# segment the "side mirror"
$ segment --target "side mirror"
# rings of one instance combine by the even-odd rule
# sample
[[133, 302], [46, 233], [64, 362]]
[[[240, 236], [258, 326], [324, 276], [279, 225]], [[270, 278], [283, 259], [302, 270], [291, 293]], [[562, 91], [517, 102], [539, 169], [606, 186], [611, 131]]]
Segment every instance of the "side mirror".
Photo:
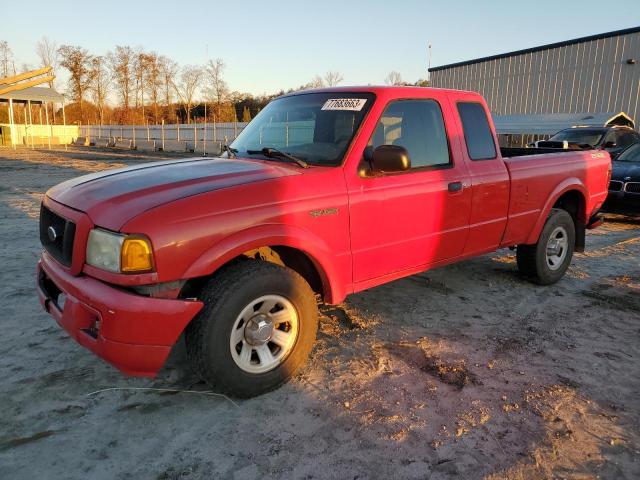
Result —
[[603, 144], [603, 148], [615, 148], [617, 147], [617, 143], [613, 141], [608, 141]]
[[380, 145], [373, 152], [371, 162], [374, 171], [388, 173], [406, 171], [411, 167], [411, 162], [407, 151], [404, 147], [393, 145]]

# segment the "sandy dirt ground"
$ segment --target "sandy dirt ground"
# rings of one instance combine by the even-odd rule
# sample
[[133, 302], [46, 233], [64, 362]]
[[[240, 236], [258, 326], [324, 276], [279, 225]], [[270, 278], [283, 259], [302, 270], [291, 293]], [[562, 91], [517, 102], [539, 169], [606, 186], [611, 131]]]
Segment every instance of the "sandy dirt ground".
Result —
[[507, 479], [570, 478], [640, 479], [640, 221], [613, 216], [604, 227], [588, 235], [588, 253], [577, 255], [565, 279], [552, 287], [535, 287], [518, 276], [513, 253], [507, 250], [391, 283], [350, 297], [342, 306], [323, 308], [318, 340], [307, 367], [285, 387], [256, 399], [235, 401], [214, 395], [134, 390], [145, 387], [208, 392], [191, 373], [182, 347], [178, 347], [157, 380], [127, 378], [72, 341], [39, 306], [34, 287], [35, 266], [40, 250], [37, 227], [40, 197], [53, 184], [89, 172], [158, 159], [159, 155], [78, 150], [50, 152], [0, 149], [0, 263], [1, 267], [0, 402], [0, 479], [57, 479], [334, 478]]

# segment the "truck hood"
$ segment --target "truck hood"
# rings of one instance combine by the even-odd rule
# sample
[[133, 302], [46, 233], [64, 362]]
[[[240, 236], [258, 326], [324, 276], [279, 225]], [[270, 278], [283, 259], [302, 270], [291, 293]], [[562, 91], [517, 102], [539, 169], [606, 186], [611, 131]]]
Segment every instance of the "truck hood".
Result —
[[47, 192], [47, 196], [57, 202], [79, 211], [86, 212], [96, 225], [118, 231], [126, 221], [149, 209], [183, 198], [211, 191], [243, 184], [277, 178], [298, 173], [289, 167], [243, 159], [208, 158], [210, 159], [191, 159], [148, 163], [126, 168], [111, 170], [82, 176], [62, 183], [52, 188]]

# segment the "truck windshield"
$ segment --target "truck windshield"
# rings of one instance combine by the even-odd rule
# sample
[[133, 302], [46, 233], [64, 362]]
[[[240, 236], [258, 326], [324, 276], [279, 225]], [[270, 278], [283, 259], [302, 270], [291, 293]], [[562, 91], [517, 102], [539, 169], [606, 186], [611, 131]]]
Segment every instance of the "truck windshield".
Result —
[[566, 129], [568, 130], [563, 130], [557, 133], [548, 140], [551, 141], [566, 141], [571, 144], [595, 146], [598, 145], [605, 132], [603, 130], [593, 129]]
[[374, 100], [373, 93], [335, 92], [306, 93], [279, 98], [268, 104], [250, 123], [230, 146], [237, 155], [263, 158], [269, 160], [279, 159], [259, 153], [265, 149], [275, 149], [303, 160], [310, 165], [339, 166], [353, 137]]

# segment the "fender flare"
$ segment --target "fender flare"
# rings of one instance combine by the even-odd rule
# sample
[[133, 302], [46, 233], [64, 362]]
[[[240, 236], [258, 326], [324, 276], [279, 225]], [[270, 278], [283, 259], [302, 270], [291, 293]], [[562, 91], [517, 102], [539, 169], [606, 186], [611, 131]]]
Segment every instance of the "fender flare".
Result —
[[570, 178], [566, 179], [556, 186], [544, 206], [534, 227], [527, 238], [526, 244], [533, 244], [537, 243], [538, 239], [553, 206], [563, 194], [573, 190], [579, 192], [586, 206], [587, 190], [582, 181], [574, 176]]
[[247, 228], [224, 238], [206, 251], [191, 265], [185, 271], [182, 278], [191, 278], [210, 275], [232, 259], [249, 250], [267, 246], [284, 246], [296, 249], [307, 255], [319, 273], [322, 283], [324, 296], [327, 303], [333, 303], [342, 301], [346, 295], [346, 287], [340, 277], [335, 263], [335, 256], [321, 238], [305, 229], [295, 226], [280, 224], [268, 224]]

